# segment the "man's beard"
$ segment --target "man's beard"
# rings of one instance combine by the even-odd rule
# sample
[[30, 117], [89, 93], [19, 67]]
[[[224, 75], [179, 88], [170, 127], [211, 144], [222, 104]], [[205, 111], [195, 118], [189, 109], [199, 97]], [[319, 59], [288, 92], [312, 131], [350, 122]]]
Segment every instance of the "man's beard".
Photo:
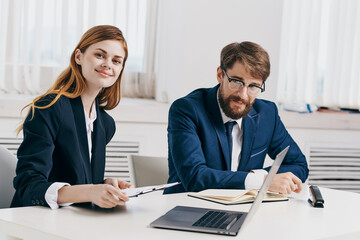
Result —
[[[226, 116], [232, 119], [239, 119], [246, 116], [250, 111], [254, 102], [246, 101], [242, 99], [238, 96], [229, 96], [228, 98], [224, 98], [223, 91], [223, 84], [220, 84], [219, 94], [218, 99], [219, 97], [219, 104], [223, 111]], [[240, 101], [245, 104], [245, 109], [242, 111], [234, 111], [238, 109], [233, 110], [230, 106], [230, 102], [233, 100], [236, 101]]]

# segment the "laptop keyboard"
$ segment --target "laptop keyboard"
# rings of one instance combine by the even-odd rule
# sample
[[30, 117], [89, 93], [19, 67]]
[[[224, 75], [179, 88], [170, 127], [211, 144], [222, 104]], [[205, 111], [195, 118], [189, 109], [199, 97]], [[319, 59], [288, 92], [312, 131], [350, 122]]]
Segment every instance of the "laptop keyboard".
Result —
[[208, 211], [208, 212], [192, 225], [192, 226], [201, 227], [211, 228], [228, 229], [232, 226], [235, 221], [243, 215], [241, 214], [230, 214], [225, 212], [215, 211]]

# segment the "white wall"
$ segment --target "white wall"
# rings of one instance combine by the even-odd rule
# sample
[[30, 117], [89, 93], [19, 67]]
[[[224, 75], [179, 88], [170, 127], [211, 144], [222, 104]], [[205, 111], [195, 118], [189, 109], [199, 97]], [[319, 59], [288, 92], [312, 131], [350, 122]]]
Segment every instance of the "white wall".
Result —
[[220, 63], [220, 53], [222, 48], [228, 44], [233, 42], [252, 41], [258, 43], [268, 51], [272, 65], [271, 74], [267, 82], [266, 92], [260, 97], [275, 100], [276, 94], [276, 84], [278, 76], [278, 67], [280, 47], [281, 20], [283, 0], [169, 0], [160, 0], [158, 52], [158, 90], [157, 95], [161, 100], [166, 90], [170, 102], [185, 95], [195, 89], [202, 87], [211, 87], [217, 84], [216, 75], [216, 69]]

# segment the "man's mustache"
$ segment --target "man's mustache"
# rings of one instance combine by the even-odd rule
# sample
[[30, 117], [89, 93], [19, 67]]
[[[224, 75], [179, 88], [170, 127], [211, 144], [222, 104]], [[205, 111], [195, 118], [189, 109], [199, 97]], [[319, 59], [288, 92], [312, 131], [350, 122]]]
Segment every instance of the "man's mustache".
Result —
[[243, 99], [238, 96], [229, 96], [229, 98], [227, 99], [239, 102], [241, 102], [246, 105], [250, 104], [248, 103], [250, 102]]

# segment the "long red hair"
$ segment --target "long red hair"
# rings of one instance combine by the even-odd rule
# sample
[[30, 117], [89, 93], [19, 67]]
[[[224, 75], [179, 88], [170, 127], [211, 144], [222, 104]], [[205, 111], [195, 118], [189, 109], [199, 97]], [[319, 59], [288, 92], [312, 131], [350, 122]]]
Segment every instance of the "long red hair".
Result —
[[[121, 80], [128, 55], [127, 43], [121, 31], [117, 27], [109, 25], [100, 25], [92, 28], [84, 33], [80, 41], [72, 53], [70, 60], [70, 64], [58, 77], [54, 84], [43, 94], [37, 97], [29, 104], [25, 106], [22, 110], [30, 106], [27, 116], [31, 111], [33, 117], [35, 109], [45, 109], [51, 107], [61, 96], [65, 96], [69, 98], [76, 98], [82, 94], [86, 87], [86, 81], [82, 74], [81, 68], [82, 67], [75, 62], [75, 52], [78, 48], [83, 54], [89, 46], [96, 43], [106, 40], [116, 40], [120, 41], [125, 52], [125, 56], [123, 62], [123, 68], [116, 82], [111, 86], [102, 90], [98, 95], [99, 106], [106, 110], [110, 110], [114, 108], [119, 104], [121, 96]], [[55, 98], [46, 106], [37, 106], [36, 103], [41, 99], [50, 94], [54, 94]], [[23, 128], [23, 122], [16, 131], [18, 135]]]

